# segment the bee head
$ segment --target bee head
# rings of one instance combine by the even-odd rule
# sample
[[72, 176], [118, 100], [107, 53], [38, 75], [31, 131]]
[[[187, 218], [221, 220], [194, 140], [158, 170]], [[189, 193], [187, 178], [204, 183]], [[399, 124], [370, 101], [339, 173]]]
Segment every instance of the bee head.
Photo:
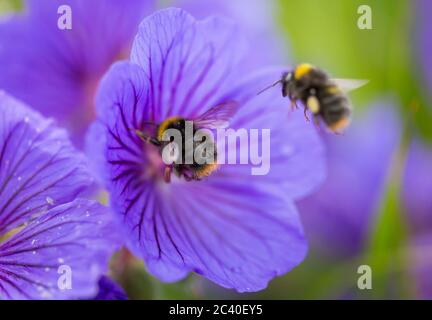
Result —
[[288, 71], [283, 73], [281, 78], [282, 88], [282, 93], [283, 97], [291, 96], [291, 94], [289, 93], [293, 92], [294, 84], [295, 84], [294, 73], [293, 71]]

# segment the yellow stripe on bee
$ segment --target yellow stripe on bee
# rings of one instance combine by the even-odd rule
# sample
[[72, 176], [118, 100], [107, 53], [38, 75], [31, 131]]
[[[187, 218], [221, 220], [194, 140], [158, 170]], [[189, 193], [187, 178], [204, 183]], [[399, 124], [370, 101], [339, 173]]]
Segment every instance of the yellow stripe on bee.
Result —
[[181, 120], [182, 118], [178, 116], [174, 116], [176, 117], [172, 117], [168, 118], [161, 123], [158, 128], [157, 133], [157, 139], [160, 141], [162, 141], [164, 132], [165, 132], [170, 125], [177, 121]]
[[304, 63], [299, 65], [298, 65], [295, 70], [294, 77], [297, 81], [298, 80], [304, 75], [308, 73], [314, 68], [311, 64]]
[[217, 163], [210, 163], [201, 167], [195, 171], [195, 176], [199, 178], [203, 178], [208, 176], [216, 170], [217, 170], [219, 166], [218, 165]]
[[338, 121], [337, 122], [330, 125], [329, 128], [334, 132], [339, 133], [349, 125], [350, 121], [351, 120], [347, 117], [343, 117], [345, 118], [342, 118]]

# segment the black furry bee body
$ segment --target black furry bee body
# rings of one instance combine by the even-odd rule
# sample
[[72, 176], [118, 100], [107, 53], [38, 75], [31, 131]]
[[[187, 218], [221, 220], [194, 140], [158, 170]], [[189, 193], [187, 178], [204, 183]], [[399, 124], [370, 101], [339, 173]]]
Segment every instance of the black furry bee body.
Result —
[[[217, 105], [211, 108], [206, 112], [200, 116], [192, 119], [188, 119], [181, 116], [175, 116], [167, 118], [158, 124], [148, 123], [154, 125], [156, 129], [154, 133], [147, 133], [140, 129], [135, 129], [136, 134], [144, 141], [158, 148], [162, 157], [164, 150], [168, 150], [170, 163], [165, 166], [164, 178], [165, 182], [170, 182], [172, 172], [188, 181], [193, 180], [200, 180], [210, 175], [218, 168], [217, 157], [217, 148], [212, 136], [208, 130], [212, 130], [226, 124], [236, 112], [238, 103], [233, 101], [229, 101]], [[176, 141], [171, 135], [165, 136], [171, 129], [178, 133], [180, 141]], [[206, 147], [201, 149], [203, 142], [207, 142]], [[196, 155], [199, 155], [200, 161], [197, 161]], [[196, 137], [199, 130], [199, 138]], [[187, 129], [188, 124], [192, 127]], [[192, 161], [188, 163], [187, 159]]]
[[[204, 135], [201, 141], [197, 141], [190, 137], [186, 137], [186, 123], [188, 120], [181, 117], [171, 117], [162, 122], [157, 128], [157, 140], [161, 149], [161, 150], [173, 142], [171, 141], [166, 141], [162, 138], [165, 132], [170, 129], [174, 129], [180, 131], [182, 143], [182, 148], [178, 155], [178, 159], [174, 160], [181, 160], [179, 164], [174, 163], [173, 166], [174, 171], [178, 176], [182, 176], [187, 180], [198, 180], [211, 174], [217, 167], [217, 152], [216, 147], [212, 142], [211, 137]], [[207, 156], [212, 156], [214, 160], [210, 163], [197, 163], [194, 158], [194, 153], [199, 146], [199, 144], [204, 140], [211, 141], [211, 148], [205, 151], [212, 154]], [[192, 130], [194, 136], [198, 130], [197, 126], [192, 123]], [[189, 164], [183, 163], [188, 156], [194, 160]], [[192, 147], [189, 151], [187, 148], [188, 142], [192, 143]], [[192, 139], [189, 141], [186, 139]]]
[[322, 70], [310, 64], [303, 63], [298, 65], [291, 71], [283, 73], [281, 78], [271, 86], [281, 83], [283, 97], [288, 97], [292, 103], [292, 107], [297, 107], [297, 100], [303, 104], [305, 116], [308, 120], [307, 111], [310, 111], [314, 117], [315, 123], [319, 123], [320, 118], [324, 122], [325, 126], [333, 132], [337, 133], [347, 127], [350, 122], [351, 110], [351, 105], [347, 96], [340, 86]]

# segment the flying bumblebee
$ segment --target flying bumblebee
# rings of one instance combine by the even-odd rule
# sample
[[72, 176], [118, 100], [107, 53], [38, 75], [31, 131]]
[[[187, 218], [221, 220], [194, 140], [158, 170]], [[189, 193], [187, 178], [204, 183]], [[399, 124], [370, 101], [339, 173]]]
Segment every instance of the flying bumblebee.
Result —
[[[170, 163], [165, 163], [164, 174], [164, 178], [165, 182], [169, 183], [173, 172], [178, 177], [183, 177], [186, 181], [195, 180], [199, 180], [210, 175], [218, 168], [217, 159], [217, 148], [212, 136], [205, 131], [201, 131], [201, 141], [197, 141], [194, 138], [198, 130], [203, 129], [209, 130], [216, 129], [227, 124], [235, 113], [238, 103], [234, 101], [229, 101], [217, 105], [211, 108], [201, 116], [193, 119], [188, 119], [178, 116], [171, 117], [158, 124], [148, 123], [154, 126], [155, 130], [153, 134], [140, 130], [134, 129], [135, 133], [144, 141], [158, 148], [160, 155], [164, 157], [163, 153], [166, 149], [170, 155]], [[172, 136], [167, 139], [164, 135], [169, 129], [173, 129], [180, 133], [181, 137], [181, 148]], [[192, 130], [193, 134], [189, 137], [186, 132], [187, 123], [189, 120], [192, 125]], [[211, 159], [211, 161], [197, 161], [196, 156], [197, 152], [202, 159]], [[208, 147], [200, 149], [205, 140]], [[185, 160], [189, 158], [194, 160], [190, 163], [186, 163]], [[187, 148], [188, 145], [193, 148]]]
[[319, 125], [319, 119], [321, 119], [329, 130], [335, 133], [339, 133], [350, 124], [351, 106], [348, 98], [346, 92], [357, 88], [365, 84], [368, 81], [362, 80], [336, 79], [331, 79], [326, 72], [310, 64], [303, 63], [296, 66], [293, 70], [283, 73], [281, 78], [270, 86], [258, 93], [259, 94], [280, 83], [282, 86], [282, 96], [290, 99], [292, 108], [297, 108], [297, 101], [301, 101], [304, 107], [304, 113], [307, 120], [309, 120], [307, 113], [308, 109], [312, 113], [315, 123]]

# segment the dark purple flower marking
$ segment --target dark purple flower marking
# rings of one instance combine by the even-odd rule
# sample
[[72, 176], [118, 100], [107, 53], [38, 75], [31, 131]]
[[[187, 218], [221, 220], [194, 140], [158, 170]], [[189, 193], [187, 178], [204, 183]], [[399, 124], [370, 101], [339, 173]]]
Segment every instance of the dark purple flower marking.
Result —
[[[88, 297], [96, 294], [99, 277], [106, 272], [108, 260], [118, 244], [119, 238], [116, 234], [112, 216], [106, 208], [92, 201], [76, 198], [85, 193], [93, 180], [87, 171], [83, 157], [73, 149], [64, 131], [55, 127], [51, 121], [45, 119], [19, 102], [0, 91], [0, 298], [11, 299], [56, 299]], [[60, 266], [70, 267], [72, 284], [71, 290], [58, 286], [59, 270]]]
[[[225, 20], [213, 18], [197, 21], [180, 9], [167, 9], [156, 13], [142, 22], [133, 46], [131, 61], [115, 64], [103, 80], [97, 101], [98, 118], [89, 135], [88, 144], [110, 192], [112, 205], [122, 219], [128, 235], [128, 246], [135, 254], [144, 259], [150, 272], [165, 281], [175, 281], [194, 271], [225, 287], [243, 291], [256, 291], [264, 288], [270, 279], [287, 272], [303, 260], [307, 249], [294, 201], [309, 194], [324, 177], [322, 147], [314, 130], [299, 113], [289, 114], [287, 105], [275, 89], [257, 97], [256, 93], [279, 76], [280, 69], [266, 70], [247, 75], [237, 70], [247, 70], [242, 64], [244, 44], [234, 25]], [[238, 101], [239, 107], [230, 124], [230, 128], [271, 128], [271, 169], [267, 176], [250, 176], [251, 165], [223, 165], [207, 179], [188, 182], [183, 179], [175, 179], [170, 183], [166, 183], [153, 165], [155, 153], [131, 129], [146, 130], [147, 122], [159, 123], [169, 117], [180, 116], [193, 119], [213, 106], [228, 101]]]

